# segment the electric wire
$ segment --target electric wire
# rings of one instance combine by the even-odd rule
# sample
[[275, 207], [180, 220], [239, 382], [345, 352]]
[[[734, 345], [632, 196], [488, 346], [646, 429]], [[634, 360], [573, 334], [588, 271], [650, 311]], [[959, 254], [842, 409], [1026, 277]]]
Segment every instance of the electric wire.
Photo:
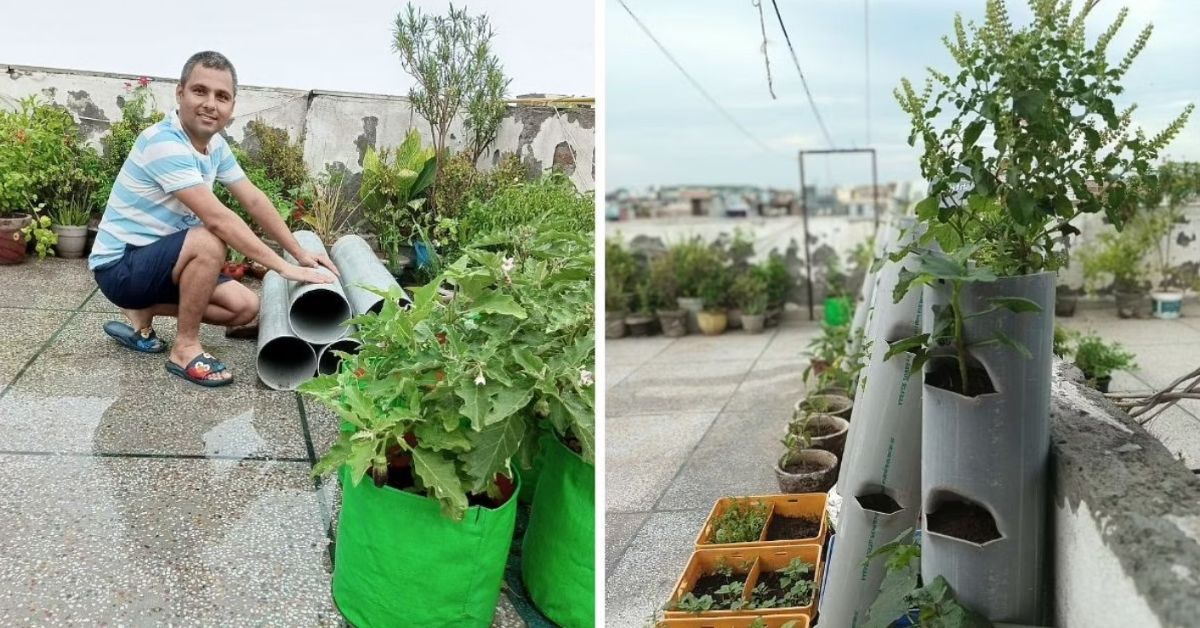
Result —
[[771, 0], [776, 15], [795, 66], [799, 74], [803, 89], [818, 124], [826, 142], [831, 149], [834, 145], [832, 138], [824, 122], [816, 105], [800, 65], [795, 51], [785, 26], [780, 12], [776, 0]]

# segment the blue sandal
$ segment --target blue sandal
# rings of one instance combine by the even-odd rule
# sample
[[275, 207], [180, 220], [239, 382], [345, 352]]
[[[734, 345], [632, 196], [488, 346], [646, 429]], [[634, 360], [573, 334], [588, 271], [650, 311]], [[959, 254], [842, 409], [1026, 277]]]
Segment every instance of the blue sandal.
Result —
[[142, 332], [136, 331], [129, 325], [116, 321], [110, 321], [104, 325], [104, 332], [126, 347], [139, 352], [148, 353], [161, 353], [167, 349], [166, 343], [157, 337], [153, 329], [149, 328]]
[[209, 387], [215, 387], [224, 386], [232, 383], [234, 379], [232, 376], [226, 379], [207, 379], [210, 374], [224, 372], [227, 367], [219, 360], [210, 354], [206, 353], [201, 353], [191, 360], [186, 367], [182, 367], [169, 360], [165, 364], [166, 370], [171, 373], [198, 385]]

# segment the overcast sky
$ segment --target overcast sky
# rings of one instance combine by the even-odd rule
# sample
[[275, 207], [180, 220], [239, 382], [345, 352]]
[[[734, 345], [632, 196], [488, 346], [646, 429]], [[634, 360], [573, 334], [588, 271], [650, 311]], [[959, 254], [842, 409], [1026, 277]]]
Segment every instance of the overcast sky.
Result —
[[[607, 188], [656, 184], [718, 183], [767, 185], [794, 188], [798, 187], [797, 149], [827, 147], [807, 103], [769, 0], [762, 0], [776, 100], [770, 99], [761, 50], [762, 37], [757, 9], [748, 0], [625, 0], [629, 7], [704, 88], [772, 152], [763, 149], [728, 122], [695, 90], [640, 29], [616, 0], [606, 0]], [[953, 62], [939, 38], [953, 31], [954, 12], [982, 21], [984, 0], [869, 0], [871, 146], [879, 150], [880, 181], [919, 179], [918, 149], [906, 146], [909, 123], [894, 101], [891, 91], [905, 75], [920, 89], [929, 65], [949, 72]], [[815, 101], [836, 144], [847, 147], [867, 147], [864, 0], [779, 0], [779, 7]], [[1127, 90], [1117, 102], [1140, 104], [1135, 119], [1153, 135], [1189, 102], [1200, 104], [1200, 3], [1193, 0], [1129, 0], [1130, 16], [1108, 53], [1118, 61], [1145, 23], [1154, 22], [1154, 35], [1124, 81]], [[821, 184], [869, 182], [870, 169], [868, 157], [806, 158], [807, 174]], [[1173, 158], [1200, 160], [1200, 111], [1168, 151]], [[1087, 22], [1091, 39], [1106, 28], [1123, 4], [1117, 0], [1103, 0]], [[1025, 1], [1009, 2], [1015, 25], [1026, 24], [1029, 14]]]
[[[0, 9], [4, 31], [0, 39], [0, 64], [15, 64], [170, 77], [177, 77], [186, 59], [194, 52], [213, 48], [229, 57], [238, 71], [240, 82], [249, 85], [405, 95], [411, 83], [391, 48], [393, 20], [405, 2], [302, 0], [271, 2], [217, 0], [189, 3], [139, 0], [108, 3], [63, 0], [5, 1]], [[465, 6], [471, 14], [487, 13], [495, 32], [494, 47], [511, 80], [510, 95], [537, 92], [595, 96], [595, 4], [593, 0], [472, 0], [454, 3], [456, 7]], [[424, 0], [415, 4], [435, 13], [444, 13], [448, 3]]]

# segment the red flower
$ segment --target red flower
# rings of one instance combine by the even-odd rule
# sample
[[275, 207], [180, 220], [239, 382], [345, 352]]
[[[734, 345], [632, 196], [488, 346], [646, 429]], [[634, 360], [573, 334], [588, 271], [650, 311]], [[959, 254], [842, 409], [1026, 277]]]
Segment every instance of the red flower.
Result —
[[366, 375], [365, 370], [363, 367], [359, 367], [355, 372], [355, 377], [359, 379], [360, 379]]
[[147, 87], [152, 80], [152, 79], [148, 77], [142, 76], [137, 79], [137, 81], [141, 87]]
[[18, 129], [16, 132], [16, 138], [18, 142], [24, 143], [26, 140], [26, 134], [24, 129]]

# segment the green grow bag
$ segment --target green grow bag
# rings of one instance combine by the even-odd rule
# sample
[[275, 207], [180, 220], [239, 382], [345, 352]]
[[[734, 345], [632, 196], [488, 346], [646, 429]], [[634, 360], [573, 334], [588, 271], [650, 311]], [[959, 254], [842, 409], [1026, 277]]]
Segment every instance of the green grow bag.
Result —
[[536, 493], [536, 489], [539, 477], [544, 465], [544, 457], [543, 449], [539, 448], [538, 452], [533, 458], [530, 469], [523, 468], [519, 462], [514, 459], [512, 466], [520, 478], [522, 489], [519, 500], [523, 504], [531, 504]]
[[546, 438], [543, 442], [543, 457], [538, 488], [535, 494], [522, 549], [522, 577], [530, 597], [539, 610], [548, 618], [566, 628], [594, 626], [595, 523], [594, 483], [595, 469], [555, 438]]
[[835, 297], [833, 298], [826, 298], [824, 302], [824, 320], [826, 324], [836, 326], [843, 325], [850, 319], [850, 304], [848, 298], [844, 297]]
[[376, 488], [368, 476], [355, 487], [350, 480], [347, 466], [339, 471], [342, 487], [342, 507], [338, 525], [332, 586], [334, 600], [347, 621], [359, 628], [406, 626], [441, 627], [491, 626], [516, 520], [519, 479], [513, 496], [497, 509], [472, 506], [460, 523], [443, 517], [436, 500], [388, 487]]

